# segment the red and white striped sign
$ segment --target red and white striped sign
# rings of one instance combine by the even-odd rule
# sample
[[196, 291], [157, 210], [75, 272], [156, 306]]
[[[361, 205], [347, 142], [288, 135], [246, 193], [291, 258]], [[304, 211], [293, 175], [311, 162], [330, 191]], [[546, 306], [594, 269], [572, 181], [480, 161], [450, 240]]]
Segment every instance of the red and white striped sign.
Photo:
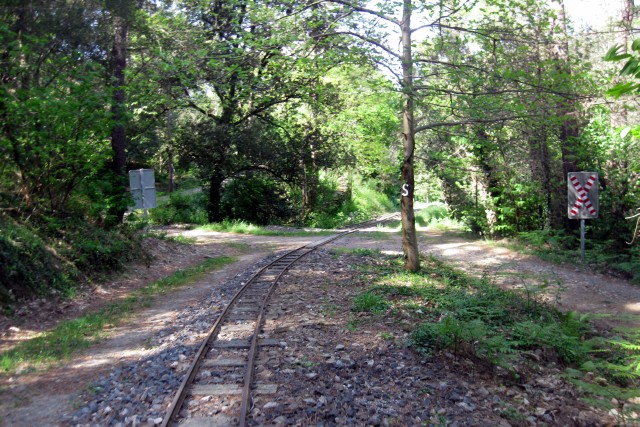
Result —
[[[569, 191], [569, 218], [577, 218], [581, 219], [592, 218], [596, 218], [598, 214], [597, 209], [597, 186], [595, 187], [592, 197], [596, 198], [592, 201], [590, 196], [590, 192], [599, 178], [596, 173], [583, 173], [571, 173], [568, 175]], [[583, 187], [580, 178], [587, 178]], [[571, 200], [573, 195], [576, 200]], [[584, 211], [582, 208], [584, 205]]]

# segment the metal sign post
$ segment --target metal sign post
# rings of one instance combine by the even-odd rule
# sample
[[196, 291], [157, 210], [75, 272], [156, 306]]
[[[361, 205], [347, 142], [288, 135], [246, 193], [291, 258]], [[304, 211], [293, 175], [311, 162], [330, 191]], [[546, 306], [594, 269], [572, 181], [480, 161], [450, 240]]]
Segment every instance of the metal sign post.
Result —
[[580, 244], [581, 256], [581, 260], [584, 261], [585, 255], [585, 219], [596, 219], [598, 216], [598, 174], [595, 172], [573, 172], [568, 174], [568, 219], [580, 219], [580, 230], [581, 240]]

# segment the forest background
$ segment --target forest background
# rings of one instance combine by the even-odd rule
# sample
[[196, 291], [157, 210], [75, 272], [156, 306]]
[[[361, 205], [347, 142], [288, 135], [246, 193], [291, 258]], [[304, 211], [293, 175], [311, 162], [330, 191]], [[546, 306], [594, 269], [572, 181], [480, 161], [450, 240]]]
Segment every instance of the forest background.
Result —
[[567, 218], [567, 173], [590, 170], [599, 174], [599, 216], [588, 222], [590, 264], [639, 279], [638, 245], [630, 245], [636, 231], [630, 218], [640, 205], [637, 94], [639, 44], [633, 43], [636, 9], [631, 0], [621, 2], [621, 12], [602, 28], [574, 27], [561, 1], [493, 0], [433, 2], [414, 0], [393, 1], [109, 0], [3, 0], [0, 8], [0, 301], [5, 308], [18, 299], [55, 292], [71, 293], [78, 283], [122, 267], [139, 252], [140, 214], [129, 212], [128, 169], [154, 168], [159, 191], [201, 187], [204, 191], [173, 193], [164, 207], [151, 210], [151, 221], [158, 224], [185, 222], [198, 224], [239, 220], [256, 223], [334, 227], [367, 218], [383, 211], [402, 208], [408, 268], [416, 271], [413, 203], [442, 203], [469, 231], [488, 237], [515, 237], [549, 250], [574, 254], [579, 244], [579, 222]]

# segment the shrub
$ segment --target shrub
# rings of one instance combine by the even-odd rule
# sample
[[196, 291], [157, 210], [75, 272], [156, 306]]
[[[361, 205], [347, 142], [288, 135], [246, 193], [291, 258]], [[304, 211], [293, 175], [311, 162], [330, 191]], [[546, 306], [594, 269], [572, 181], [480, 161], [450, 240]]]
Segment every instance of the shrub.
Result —
[[222, 215], [227, 219], [242, 220], [261, 225], [266, 225], [279, 220], [288, 220], [294, 215], [283, 184], [263, 176], [257, 175], [248, 175], [234, 178], [225, 183], [220, 207]]
[[0, 304], [7, 305], [18, 299], [38, 295], [43, 295], [52, 289], [62, 290], [72, 286], [79, 273], [74, 266], [65, 265], [64, 260], [57, 255], [56, 251], [50, 248], [33, 227], [25, 224], [21, 224], [12, 219], [0, 216]]
[[355, 297], [353, 301], [353, 311], [360, 312], [364, 312], [381, 313], [387, 310], [391, 306], [383, 297], [372, 292], [365, 292]]
[[442, 203], [431, 203], [416, 211], [415, 216], [416, 220], [416, 224], [423, 227], [428, 225], [437, 223], [440, 221], [447, 219], [449, 215], [447, 206]]
[[194, 224], [206, 224], [208, 221], [206, 206], [207, 202], [207, 196], [203, 193], [199, 192], [194, 194], [172, 193], [169, 197], [169, 201], [165, 204], [156, 208], [149, 210], [149, 218], [154, 223], [162, 225], [167, 225], [179, 223]]
[[321, 183], [318, 200], [314, 212], [306, 219], [310, 226], [322, 228], [338, 228], [346, 225], [365, 221], [383, 213], [391, 211], [395, 208], [392, 199], [378, 189], [375, 181], [366, 181], [358, 180], [345, 188], [345, 185], [339, 186], [338, 181], [326, 176]]
[[38, 296], [43, 296], [54, 290], [71, 295], [84, 279], [90, 279], [122, 269], [127, 262], [136, 259], [148, 261], [148, 255], [143, 249], [137, 236], [123, 227], [112, 229], [105, 229], [83, 220], [44, 216], [34, 217], [28, 222], [6, 217], [0, 215], [0, 303], [6, 307], [17, 300]]

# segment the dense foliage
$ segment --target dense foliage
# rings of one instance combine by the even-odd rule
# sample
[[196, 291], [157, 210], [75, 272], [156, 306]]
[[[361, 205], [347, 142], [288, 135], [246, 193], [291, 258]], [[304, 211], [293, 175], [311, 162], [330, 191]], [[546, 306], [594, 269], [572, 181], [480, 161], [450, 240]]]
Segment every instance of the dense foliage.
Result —
[[[204, 193], [190, 196], [172, 195], [167, 206], [150, 214], [155, 222], [219, 222], [227, 219], [327, 226], [358, 220], [374, 212], [400, 206], [404, 212], [403, 229], [414, 226], [413, 200], [446, 202], [452, 215], [481, 235], [497, 236], [525, 234], [530, 239], [547, 239], [566, 251], [576, 249], [577, 221], [567, 219], [567, 172], [586, 170], [600, 173], [600, 218], [588, 222], [589, 246], [629, 272], [637, 254], [629, 246], [636, 224], [625, 219], [638, 207], [640, 162], [634, 105], [640, 44], [630, 42], [634, 13], [624, 15], [622, 21], [608, 23], [612, 34], [623, 34], [624, 39], [572, 28], [562, 1], [494, 0], [435, 2], [420, 0], [394, 2], [261, 0], [191, 1], [145, 0], [6, 0], [0, 8], [0, 215], [4, 224], [2, 254], [13, 265], [6, 289], [32, 289], [31, 281], [17, 281], [27, 253], [14, 236], [26, 233], [45, 243], [37, 259], [55, 258], [44, 223], [54, 222], [62, 234], [73, 234], [85, 222], [106, 235], [122, 220], [130, 200], [125, 189], [126, 169], [155, 168], [159, 189], [179, 188], [186, 177], [197, 179]], [[79, 266], [98, 262], [104, 252], [119, 252], [119, 243], [100, 251], [87, 242], [74, 240], [87, 254], [71, 261]], [[608, 81], [618, 72], [602, 58], [611, 47], [606, 59], [624, 61], [621, 81]], [[54, 289], [59, 279], [36, 279]], [[409, 198], [399, 196], [404, 187]]]

